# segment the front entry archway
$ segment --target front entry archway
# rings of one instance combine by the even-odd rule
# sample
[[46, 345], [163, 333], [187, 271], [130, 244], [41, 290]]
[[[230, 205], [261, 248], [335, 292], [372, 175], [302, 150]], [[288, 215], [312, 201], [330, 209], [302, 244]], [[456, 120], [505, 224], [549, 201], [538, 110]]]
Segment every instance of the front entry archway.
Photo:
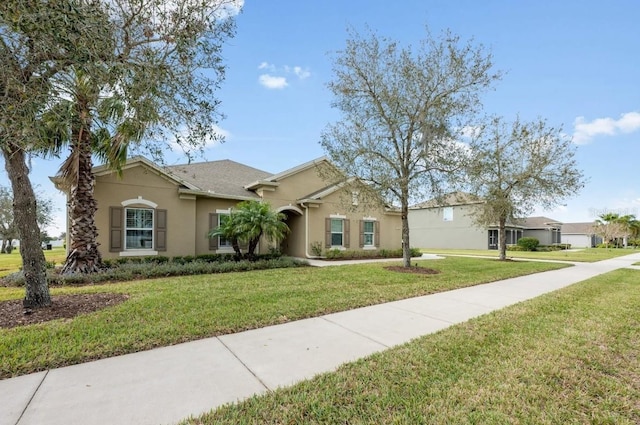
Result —
[[286, 215], [284, 222], [286, 223], [290, 230], [286, 237], [281, 242], [279, 248], [283, 255], [298, 257], [305, 257], [305, 245], [304, 212], [296, 206], [284, 206], [277, 209], [277, 211]]

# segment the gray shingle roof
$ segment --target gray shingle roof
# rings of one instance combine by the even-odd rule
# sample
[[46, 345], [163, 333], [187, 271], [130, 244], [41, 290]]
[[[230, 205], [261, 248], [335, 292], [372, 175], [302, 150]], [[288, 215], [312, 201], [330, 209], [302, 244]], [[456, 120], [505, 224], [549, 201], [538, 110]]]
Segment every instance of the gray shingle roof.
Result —
[[595, 222], [577, 222], [573, 223], [563, 223], [562, 228], [562, 234], [583, 234], [590, 235], [594, 233], [593, 228]]
[[542, 216], [536, 217], [529, 217], [519, 220], [518, 219], [518, 224], [522, 225], [523, 227], [532, 229], [539, 228], [556, 227], [561, 224], [561, 223], [554, 219]]
[[197, 187], [202, 191], [231, 196], [258, 197], [255, 193], [244, 188], [249, 183], [272, 176], [274, 174], [229, 160], [218, 160], [191, 164], [168, 166], [167, 171]]

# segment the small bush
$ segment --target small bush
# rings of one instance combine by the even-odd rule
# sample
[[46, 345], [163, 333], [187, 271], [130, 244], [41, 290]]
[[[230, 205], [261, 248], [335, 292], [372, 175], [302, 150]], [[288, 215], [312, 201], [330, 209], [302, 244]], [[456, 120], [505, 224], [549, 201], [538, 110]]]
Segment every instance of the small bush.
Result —
[[329, 259], [342, 259], [343, 257], [343, 251], [339, 249], [332, 249], [326, 251], [326, 258]]
[[[159, 264], [154, 264], [139, 262], [129, 262], [105, 269], [101, 272], [87, 275], [82, 274], [62, 275], [52, 270], [48, 270], [47, 277], [50, 286], [64, 285], [93, 284], [114, 281], [124, 281], [136, 279], [215, 273], [236, 272], [277, 268], [300, 267], [309, 265], [306, 261], [294, 259], [290, 257], [280, 257], [282, 258], [260, 259], [253, 261], [246, 260], [236, 261], [225, 261], [209, 262], [196, 260], [181, 264], [174, 262], [163, 262]], [[24, 275], [21, 271], [1, 278], [1, 284], [5, 286], [24, 286]]]
[[312, 254], [317, 257], [318, 257], [322, 256], [323, 248], [322, 243], [319, 241], [313, 241], [310, 246]]
[[524, 251], [535, 251], [539, 244], [539, 240], [537, 238], [529, 237], [523, 237], [517, 241], [517, 245], [521, 247]]
[[[342, 250], [336, 249], [328, 250], [325, 255], [325, 259], [330, 260], [346, 260], [365, 259], [388, 258], [403, 258], [402, 248], [394, 250], [385, 249], [377, 250]], [[418, 257], [422, 256], [422, 252], [417, 248], [410, 248], [410, 257]]]
[[509, 244], [506, 246], [506, 250], [509, 251], [524, 251], [524, 250], [521, 246], [513, 244]]

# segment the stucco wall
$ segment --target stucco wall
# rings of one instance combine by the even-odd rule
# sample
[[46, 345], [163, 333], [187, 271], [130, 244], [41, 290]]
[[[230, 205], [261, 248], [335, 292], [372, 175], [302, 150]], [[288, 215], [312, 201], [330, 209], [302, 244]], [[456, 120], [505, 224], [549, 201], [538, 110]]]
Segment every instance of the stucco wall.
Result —
[[143, 166], [137, 166], [125, 170], [121, 179], [114, 173], [96, 178], [95, 197], [98, 202], [98, 208], [95, 218], [99, 233], [98, 241], [103, 258], [119, 258], [121, 253], [109, 251], [109, 207], [121, 207], [124, 200], [142, 199], [157, 204], [157, 209], [167, 209], [167, 250], [158, 253], [165, 256], [190, 255], [195, 254], [194, 226], [196, 200], [184, 200], [179, 198], [176, 184], [160, 176]]
[[524, 237], [532, 237], [538, 239], [540, 245], [553, 245], [553, 233], [551, 230], [543, 229], [525, 229], [524, 233]]
[[488, 233], [486, 229], [476, 226], [470, 216], [471, 207], [466, 205], [452, 206], [452, 220], [444, 221], [444, 208], [434, 208], [412, 209], [409, 212], [410, 243], [412, 247], [425, 248], [464, 249], [488, 249]]

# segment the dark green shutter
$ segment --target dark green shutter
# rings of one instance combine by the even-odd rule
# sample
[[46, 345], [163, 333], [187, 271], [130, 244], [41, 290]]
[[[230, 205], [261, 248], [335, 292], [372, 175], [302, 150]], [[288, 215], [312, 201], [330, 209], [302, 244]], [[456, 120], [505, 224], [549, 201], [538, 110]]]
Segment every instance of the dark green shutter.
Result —
[[363, 220], [359, 220], [359, 247], [362, 248], [364, 247], [364, 229], [365, 221]]

